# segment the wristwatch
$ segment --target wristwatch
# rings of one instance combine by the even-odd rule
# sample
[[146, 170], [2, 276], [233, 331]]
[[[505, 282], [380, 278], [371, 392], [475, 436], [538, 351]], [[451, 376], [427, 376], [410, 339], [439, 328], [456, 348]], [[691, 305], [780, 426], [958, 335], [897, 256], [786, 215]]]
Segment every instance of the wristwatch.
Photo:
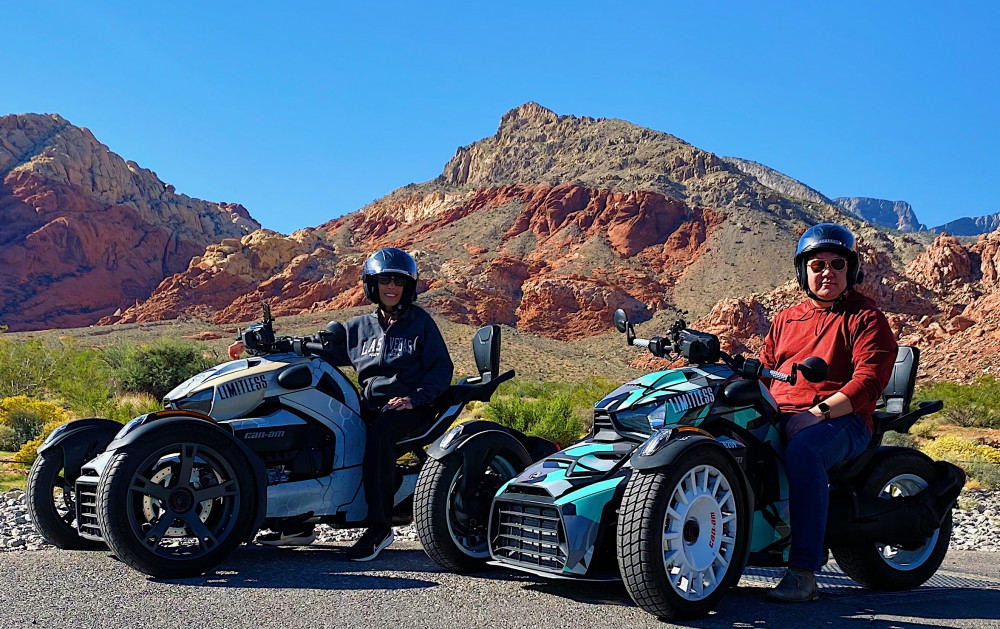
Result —
[[817, 409], [821, 412], [823, 420], [827, 420], [831, 418], [831, 409], [829, 405], [824, 402], [821, 402], [817, 405]]

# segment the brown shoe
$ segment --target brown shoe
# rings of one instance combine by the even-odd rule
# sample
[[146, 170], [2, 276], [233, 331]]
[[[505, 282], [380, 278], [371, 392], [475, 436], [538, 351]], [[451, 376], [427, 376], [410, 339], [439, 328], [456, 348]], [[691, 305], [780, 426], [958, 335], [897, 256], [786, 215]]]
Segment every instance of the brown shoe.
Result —
[[796, 567], [789, 566], [786, 570], [785, 574], [777, 586], [766, 594], [766, 599], [773, 602], [793, 603], [812, 601], [819, 599], [817, 583], [813, 572]]

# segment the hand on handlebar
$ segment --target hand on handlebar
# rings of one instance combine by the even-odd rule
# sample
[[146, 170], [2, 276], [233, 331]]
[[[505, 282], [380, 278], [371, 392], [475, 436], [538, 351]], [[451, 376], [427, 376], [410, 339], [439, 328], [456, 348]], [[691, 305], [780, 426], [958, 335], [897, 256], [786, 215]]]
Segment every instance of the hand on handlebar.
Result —
[[228, 351], [229, 356], [232, 360], [236, 360], [245, 350], [245, 345], [242, 340], [238, 340], [229, 346]]
[[389, 400], [389, 401], [386, 405], [382, 407], [381, 411], [396, 410], [403, 410], [412, 409], [413, 407], [412, 401], [407, 397], [396, 397]]

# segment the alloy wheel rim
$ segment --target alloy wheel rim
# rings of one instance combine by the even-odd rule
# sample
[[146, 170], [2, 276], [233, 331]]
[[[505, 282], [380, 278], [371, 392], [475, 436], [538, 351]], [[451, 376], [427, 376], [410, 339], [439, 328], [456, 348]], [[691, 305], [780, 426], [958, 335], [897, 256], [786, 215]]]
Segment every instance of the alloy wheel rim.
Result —
[[162, 558], [179, 561], [199, 558], [217, 548], [232, 532], [236, 525], [241, 502], [239, 483], [232, 467], [217, 451], [203, 444], [183, 443], [169, 445], [147, 457], [130, 479], [126, 507], [131, 531], [147, 550]]
[[[914, 549], [904, 549], [885, 544], [876, 544], [877, 551], [884, 562], [894, 569], [901, 571], [909, 571], [917, 568], [924, 564], [933, 552], [936, 546], [940, 532], [938, 527], [922, 546]], [[895, 499], [915, 495], [928, 486], [927, 481], [919, 476], [911, 474], [901, 474], [888, 481], [877, 496], [882, 499]]]
[[719, 469], [710, 465], [700, 465], [689, 470], [674, 487], [668, 499], [662, 530], [663, 563], [669, 585], [678, 595], [689, 601], [702, 600], [718, 589], [734, 558], [739, 525], [735, 496], [729, 481]]

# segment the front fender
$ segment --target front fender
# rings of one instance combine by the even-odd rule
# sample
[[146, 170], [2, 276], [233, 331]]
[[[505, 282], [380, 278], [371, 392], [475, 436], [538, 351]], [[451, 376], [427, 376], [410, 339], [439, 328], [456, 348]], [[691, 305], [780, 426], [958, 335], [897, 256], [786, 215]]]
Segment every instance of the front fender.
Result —
[[492, 447], [506, 447], [518, 455], [525, 467], [533, 462], [526, 443], [528, 438], [519, 432], [496, 423], [487, 421], [472, 421], [454, 427], [437, 440], [428, 448], [427, 453], [431, 458], [441, 460], [461, 451], [465, 457], [476, 451], [484, 451]]
[[39, 456], [49, 452], [60, 452], [63, 459], [63, 470], [66, 483], [69, 487], [76, 481], [84, 464], [102, 452], [111, 443], [115, 436], [123, 427], [121, 423], [101, 418], [87, 418], [74, 421], [56, 429], [38, 449]]
[[251, 540], [263, 523], [266, 515], [267, 503], [267, 477], [264, 462], [241, 441], [235, 438], [232, 432], [208, 416], [186, 411], [162, 411], [135, 418], [135, 426], [128, 426], [120, 432], [113, 442], [107, 446], [108, 451], [124, 448], [142, 439], [151, 432], [165, 430], [175, 431], [182, 438], [186, 427], [194, 425], [211, 428], [234, 444], [243, 455], [254, 476], [257, 493], [257, 501], [255, 515], [255, 523], [250, 533]]

